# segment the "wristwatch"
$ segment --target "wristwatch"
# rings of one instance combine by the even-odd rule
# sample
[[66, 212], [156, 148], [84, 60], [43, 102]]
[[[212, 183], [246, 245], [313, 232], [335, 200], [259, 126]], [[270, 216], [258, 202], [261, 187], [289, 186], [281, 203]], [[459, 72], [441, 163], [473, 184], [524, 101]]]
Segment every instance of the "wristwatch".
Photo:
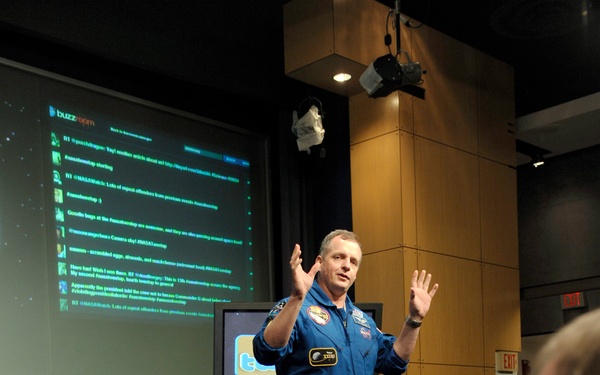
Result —
[[407, 315], [406, 321], [405, 321], [407, 325], [413, 328], [418, 328], [422, 325], [422, 321], [416, 321], [410, 318], [412, 317], [408, 316]]

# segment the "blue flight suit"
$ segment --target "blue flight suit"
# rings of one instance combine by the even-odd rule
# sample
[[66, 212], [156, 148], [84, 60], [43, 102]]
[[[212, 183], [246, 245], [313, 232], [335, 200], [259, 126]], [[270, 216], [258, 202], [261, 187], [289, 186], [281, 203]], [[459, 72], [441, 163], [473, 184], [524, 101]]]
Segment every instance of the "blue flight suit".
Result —
[[277, 373], [286, 375], [301, 374], [309, 374], [371, 375], [374, 371], [385, 374], [403, 374], [406, 370], [408, 363], [397, 356], [393, 349], [393, 344], [396, 338], [377, 329], [375, 322], [367, 315], [353, 305], [349, 297], [346, 297], [345, 309], [338, 309], [315, 281], [303, 303], [287, 345], [282, 348], [273, 348], [265, 342], [263, 334], [265, 328], [286, 304], [288, 298], [279, 301], [271, 311], [259, 333], [254, 337], [253, 344], [254, 355], [258, 362], [265, 365], [275, 365]]

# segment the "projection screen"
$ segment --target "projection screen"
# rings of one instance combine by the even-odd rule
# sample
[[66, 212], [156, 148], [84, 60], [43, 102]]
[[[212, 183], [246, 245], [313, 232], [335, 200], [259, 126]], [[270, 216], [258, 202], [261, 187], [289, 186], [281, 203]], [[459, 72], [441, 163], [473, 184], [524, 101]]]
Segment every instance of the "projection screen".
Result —
[[213, 306], [215, 302], [269, 301], [272, 297], [271, 245], [269, 203], [268, 138], [261, 135], [5, 60], [0, 60], [0, 190], [0, 318], [3, 329], [0, 339], [0, 371], [8, 374], [149, 374], [184, 373], [207, 374], [212, 372], [212, 342]]

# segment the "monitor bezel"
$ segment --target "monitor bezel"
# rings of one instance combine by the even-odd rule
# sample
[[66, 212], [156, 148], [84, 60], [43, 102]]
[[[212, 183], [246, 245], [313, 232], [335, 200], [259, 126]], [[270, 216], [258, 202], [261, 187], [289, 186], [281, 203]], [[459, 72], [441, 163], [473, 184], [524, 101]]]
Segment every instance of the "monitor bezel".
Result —
[[[213, 348], [214, 352], [214, 375], [223, 375], [224, 367], [224, 333], [225, 329], [224, 324], [224, 318], [227, 313], [236, 312], [264, 312], [266, 320], [267, 315], [277, 302], [216, 302], [214, 305], [214, 331], [213, 336], [214, 340], [214, 344]], [[377, 327], [381, 327], [382, 321], [383, 303], [379, 302], [357, 302], [353, 304], [365, 313], [372, 312], [372, 318], [375, 322]]]

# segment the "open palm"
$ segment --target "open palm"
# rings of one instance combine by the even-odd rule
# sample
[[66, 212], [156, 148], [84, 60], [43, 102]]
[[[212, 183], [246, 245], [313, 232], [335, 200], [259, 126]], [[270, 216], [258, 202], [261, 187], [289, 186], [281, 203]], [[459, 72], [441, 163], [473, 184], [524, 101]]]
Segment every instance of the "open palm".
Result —
[[302, 267], [301, 248], [297, 243], [294, 248], [290, 262], [290, 266], [292, 273], [292, 297], [304, 297], [310, 289], [313, 283], [316, 273], [319, 271], [320, 265], [319, 261], [315, 263], [308, 272], [305, 272]]

